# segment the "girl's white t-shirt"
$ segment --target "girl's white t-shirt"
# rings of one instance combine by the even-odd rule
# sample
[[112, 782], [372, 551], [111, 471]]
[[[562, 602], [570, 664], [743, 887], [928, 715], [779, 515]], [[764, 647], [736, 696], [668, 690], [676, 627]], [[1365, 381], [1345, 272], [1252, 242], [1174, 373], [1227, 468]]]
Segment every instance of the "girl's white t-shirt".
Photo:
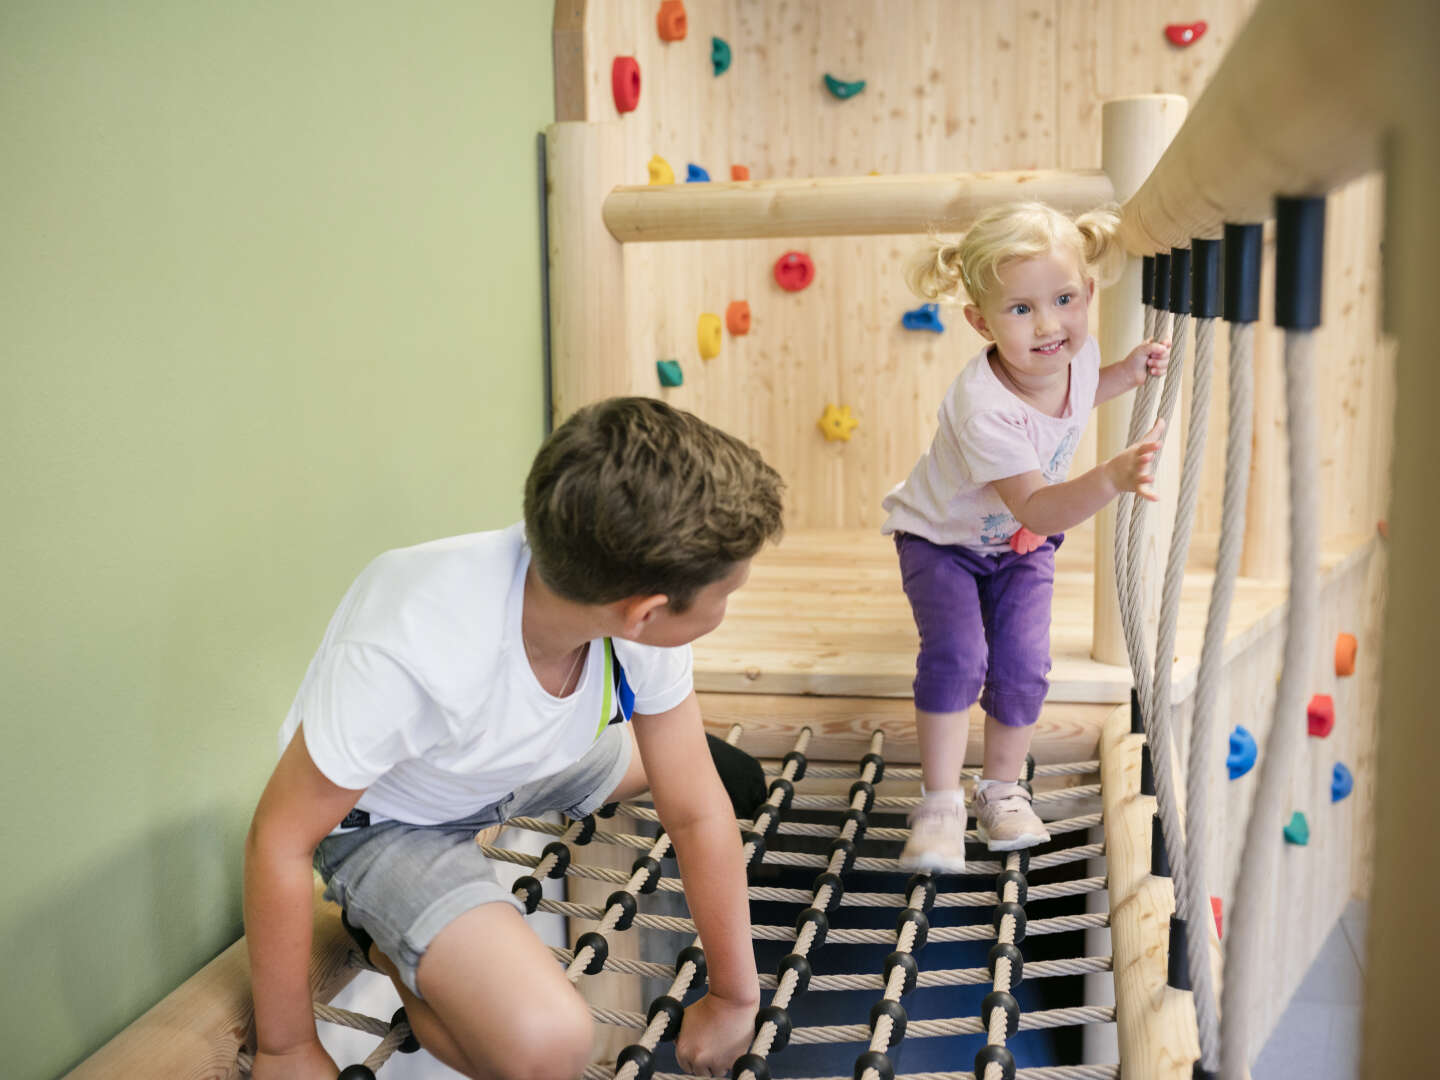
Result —
[[989, 344], [967, 363], [951, 385], [939, 411], [937, 434], [906, 480], [887, 495], [881, 505], [889, 513], [881, 531], [912, 533], [937, 544], [953, 544], [987, 552], [1008, 550], [1008, 539], [1021, 527], [993, 487], [992, 481], [1039, 469], [1049, 484], [1064, 481], [1094, 404], [1101, 358], [1096, 340], [1089, 336], [1070, 363], [1070, 382], [1066, 405], [1058, 418], [1031, 407], [1001, 383], [989, 364]]
[[[520, 785], [558, 773], [585, 754], [620, 707], [602, 639], [591, 642], [576, 691], [558, 699], [539, 686], [520, 638], [524, 583], [531, 556], [521, 524], [503, 530], [456, 537], [383, 553], [358, 576], [335, 613], [278, 735], [282, 753], [299, 727], [313, 762], [335, 785], [365, 791], [356, 805], [372, 819], [434, 824], [461, 819], [505, 797]], [[662, 648], [611, 639], [639, 714], [659, 714], [682, 703], [693, 688], [691, 647]]]

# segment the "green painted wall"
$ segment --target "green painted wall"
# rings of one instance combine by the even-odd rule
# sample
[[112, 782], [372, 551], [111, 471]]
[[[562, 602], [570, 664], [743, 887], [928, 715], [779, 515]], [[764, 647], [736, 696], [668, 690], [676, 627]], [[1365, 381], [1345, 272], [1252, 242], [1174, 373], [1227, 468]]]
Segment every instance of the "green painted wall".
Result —
[[241, 839], [275, 753], [274, 735], [333, 606], [354, 574], [381, 549], [515, 520], [524, 471], [543, 432], [541, 289], [536, 135], [553, 116], [548, 3], [487, 0], [246, 2], [13, 0], [0, 6], [0, 680], [6, 745], [0, 772], [0, 931], [5, 967], [0, 1003], [9, 1078], [50, 1077], [76, 1063], [228, 945], [240, 932]]

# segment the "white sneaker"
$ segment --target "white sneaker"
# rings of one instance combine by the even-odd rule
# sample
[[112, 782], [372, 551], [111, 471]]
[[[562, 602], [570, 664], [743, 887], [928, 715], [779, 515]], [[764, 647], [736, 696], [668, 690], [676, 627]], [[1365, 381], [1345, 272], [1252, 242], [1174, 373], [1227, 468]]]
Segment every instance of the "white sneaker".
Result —
[[927, 794], [922, 802], [909, 816], [910, 833], [899, 859], [899, 864], [904, 870], [957, 874], [965, 871], [965, 840], [966, 814], [963, 791], [956, 789]]
[[1033, 810], [1030, 793], [1018, 783], [997, 782], [988, 784], [983, 781], [976, 794], [975, 805], [978, 836], [993, 853], [1029, 848], [1050, 841], [1050, 834]]

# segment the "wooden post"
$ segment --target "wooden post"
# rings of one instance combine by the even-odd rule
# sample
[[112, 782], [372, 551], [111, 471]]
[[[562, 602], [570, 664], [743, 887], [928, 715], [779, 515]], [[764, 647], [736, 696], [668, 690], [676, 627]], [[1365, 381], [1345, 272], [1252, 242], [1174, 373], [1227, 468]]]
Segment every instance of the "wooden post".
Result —
[[628, 355], [622, 246], [607, 232], [600, 214], [606, 194], [624, 179], [622, 139], [618, 122], [557, 122], [547, 129], [547, 203], [552, 385], [552, 415], [557, 424], [582, 405], [610, 396], [646, 392], [658, 386], [652, 363], [649, 382], [641, 382], [639, 362]]
[[[1142, 184], [1182, 124], [1186, 111], [1186, 99], [1177, 95], [1145, 95], [1106, 102], [1102, 111], [1102, 162], [1118, 201], [1127, 200]], [[1114, 566], [1115, 505], [1112, 501], [1096, 518], [1093, 658], [1103, 663], [1126, 664], [1126, 649], [1120, 621]], [[1119, 281], [1101, 292], [1099, 308], [1099, 339], [1102, 357], [1107, 364], [1121, 359], [1143, 339], [1143, 320], [1140, 302], [1140, 258], [1131, 256]], [[1172, 429], [1157, 477], [1157, 488], [1163, 499], [1150, 510], [1144, 560], [1153, 584], [1146, 602], [1146, 626], [1157, 622], [1160, 583], [1169, 542], [1173, 509], [1181, 458], [1179, 442]], [[1104, 461], [1124, 448], [1134, 395], [1132, 391], [1098, 407], [1097, 460]]]

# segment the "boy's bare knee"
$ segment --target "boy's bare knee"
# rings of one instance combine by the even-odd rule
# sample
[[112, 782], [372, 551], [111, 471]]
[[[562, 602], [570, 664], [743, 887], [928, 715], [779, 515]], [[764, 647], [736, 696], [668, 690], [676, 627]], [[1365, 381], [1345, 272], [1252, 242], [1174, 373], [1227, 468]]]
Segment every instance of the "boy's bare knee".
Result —
[[490, 1056], [490, 1067], [479, 1074], [488, 1077], [493, 1075], [503, 1080], [571, 1080], [582, 1073], [591, 1060], [594, 1037], [594, 1026], [585, 1003], [577, 994], [564, 1001], [537, 1003], [515, 1015], [508, 1026], [503, 1046]]

